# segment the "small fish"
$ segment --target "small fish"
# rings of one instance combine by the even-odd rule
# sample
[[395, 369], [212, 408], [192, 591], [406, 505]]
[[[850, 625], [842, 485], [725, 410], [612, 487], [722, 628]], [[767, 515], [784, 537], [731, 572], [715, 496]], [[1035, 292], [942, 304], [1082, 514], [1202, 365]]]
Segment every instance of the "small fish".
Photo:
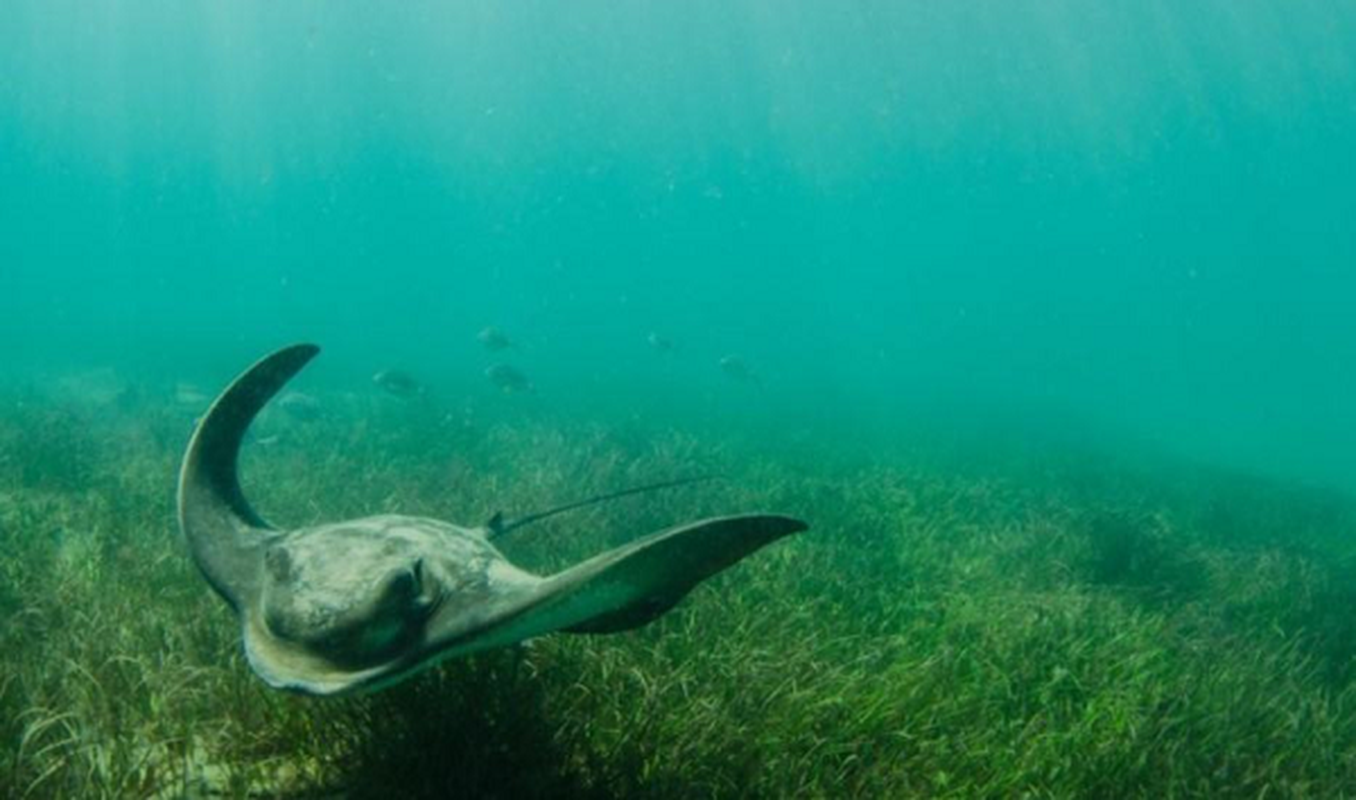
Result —
[[179, 381], [174, 388], [174, 402], [181, 407], [198, 409], [207, 407], [211, 401], [210, 397], [193, 384]]
[[377, 386], [392, 395], [404, 399], [408, 399], [424, 394], [425, 388], [418, 380], [408, 373], [400, 370], [384, 370], [375, 374], [372, 379]]
[[481, 330], [477, 335], [477, 339], [489, 352], [498, 352], [515, 346], [515, 342], [511, 339], [500, 329], [494, 326], [490, 326]]
[[736, 354], [730, 354], [720, 358], [719, 367], [726, 376], [734, 380], [757, 383], [758, 379], [752, 368], [744, 358]]
[[318, 419], [321, 414], [321, 404], [315, 397], [301, 392], [289, 391], [281, 396], [276, 403], [277, 407], [284, 411], [290, 416], [299, 421], [308, 422]]
[[65, 376], [56, 379], [53, 385], [54, 391], [63, 398], [78, 401], [92, 406], [122, 408], [132, 408], [136, 406], [138, 387], [122, 377], [111, 368], [105, 367]]
[[669, 352], [674, 349], [674, 345], [673, 341], [655, 332], [650, 332], [647, 337], [647, 343], [653, 349], [660, 352]]
[[531, 393], [535, 391], [534, 387], [524, 374], [508, 364], [500, 363], [491, 366], [485, 370], [486, 377], [497, 387], [506, 394], [525, 392]]

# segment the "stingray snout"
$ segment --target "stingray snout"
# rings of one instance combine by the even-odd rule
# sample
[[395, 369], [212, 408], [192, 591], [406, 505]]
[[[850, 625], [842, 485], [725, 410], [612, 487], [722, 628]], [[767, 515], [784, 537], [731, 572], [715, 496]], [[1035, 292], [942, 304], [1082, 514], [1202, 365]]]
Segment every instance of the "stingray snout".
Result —
[[358, 664], [381, 661], [416, 637], [441, 600], [442, 592], [439, 582], [426, 567], [423, 558], [414, 558], [405, 566], [388, 571], [385, 576], [368, 584], [369, 590], [354, 595], [335, 592], [329, 583], [319, 580], [284, 547], [276, 546], [265, 552], [264, 560], [269, 580], [264, 596], [263, 621], [269, 632], [277, 637], [340, 662]]

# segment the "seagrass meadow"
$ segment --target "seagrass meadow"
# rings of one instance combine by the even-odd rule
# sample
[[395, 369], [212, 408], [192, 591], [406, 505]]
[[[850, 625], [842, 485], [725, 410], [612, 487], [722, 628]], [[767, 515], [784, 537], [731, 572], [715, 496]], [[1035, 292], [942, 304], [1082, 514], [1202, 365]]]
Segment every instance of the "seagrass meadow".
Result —
[[442, 665], [383, 693], [320, 701], [271, 691], [247, 670], [233, 617], [195, 572], [173, 523], [172, 478], [193, 415], [164, 404], [97, 408], [7, 395], [0, 421], [0, 645], [5, 655], [0, 687], [0, 793], [14, 797], [785, 797], [1343, 797], [1356, 785], [1355, 503], [1345, 496], [1189, 465], [1053, 448], [984, 449], [930, 442], [873, 453], [751, 449], [737, 437], [535, 416], [468, 425], [434, 407], [360, 395], [329, 398], [325, 415], [304, 423], [269, 412], [243, 463], [246, 486], [266, 515], [290, 525], [389, 510], [469, 520], [700, 469], [724, 480], [580, 510], [517, 532], [504, 548], [527, 567], [545, 571], [677, 520], [734, 509], [775, 508], [804, 516], [813, 530], [765, 550], [699, 589], [675, 611], [636, 632], [612, 636], [556, 635]]
[[[1356, 798], [1356, 1], [1301, 0], [0, 0], [0, 798], [218, 798], [693, 798]], [[245, 411], [314, 348], [322, 349], [241, 434]], [[396, 677], [445, 646], [467, 653], [369, 693], [336, 694]], [[226, 465], [240, 434], [243, 493], [278, 537], [246, 515]], [[258, 363], [257, 378], [200, 423], [223, 387]], [[657, 483], [667, 487], [543, 516], [550, 509]], [[426, 522], [350, 521], [387, 513], [441, 519], [462, 529]], [[175, 508], [179, 475], [190, 485], [186, 536]], [[505, 567], [470, 529], [483, 527], [513, 566]], [[664, 614], [677, 591], [727, 564]]]

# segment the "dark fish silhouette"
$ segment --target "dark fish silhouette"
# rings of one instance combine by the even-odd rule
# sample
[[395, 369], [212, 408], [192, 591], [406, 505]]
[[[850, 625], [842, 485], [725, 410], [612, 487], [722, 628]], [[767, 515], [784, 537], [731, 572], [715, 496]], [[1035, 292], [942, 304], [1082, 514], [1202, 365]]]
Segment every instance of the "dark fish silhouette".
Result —
[[534, 387], [530, 380], [522, 373], [508, 364], [501, 363], [493, 365], [485, 370], [486, 377], [497, 387], [505, 393], [534, 392]]
[[372, 379], [377, 386], [392, 395], [404, 399], [409, 399], [424, 394], [425, 388], [418, 380], [408, 373], [400, 370], [384, 370], [375, 374]]
[[207, 406], [211, 398], [195, 385], [185, 382], [177, 382], [174, 387], [173, 398], [175, 404], [182, 408], [199, 410]]
[[674, 345], [673, 341], [655, 332], [650, 332], [647, 337], [647, 344], [653, 349], [660, 352], [669, 352], [674, 349]]
[[290, 416], [298, 420], [307, 422], [317, 420], [321, 415], [322, 404], [313, 396], [295, 391], [289, 391], [277, 399], [277, 407], [284, 411]]
[[721, 370], [727, 377], [738, 381], [758, 383], [758, 377], [749, 364], [744, 358], [736, 354], [723, 356], [718, 363]]
[[494, 326], [490, 326], [481, 330], [477, 335], [477, 339], [489, 352], [498, 352], [515, 346], [515, 342], [500, 329]]

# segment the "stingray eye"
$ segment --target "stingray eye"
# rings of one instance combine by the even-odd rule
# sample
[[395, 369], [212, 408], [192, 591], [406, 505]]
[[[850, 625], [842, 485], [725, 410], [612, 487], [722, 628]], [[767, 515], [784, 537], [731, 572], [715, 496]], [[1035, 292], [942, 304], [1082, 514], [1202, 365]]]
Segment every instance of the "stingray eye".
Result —
[[414, 572], [410, 570], [401, 572], [392, 577], [388, 585], [387, 591], [390, 596], [401, 599], [413, 597], [418, 591], [418, 581]]
[[428, 572], [424, 559], [415, 559], [408, 569], [399, 573], [392, 577], [387, 589], [388, 600], [406, 609], [426, 611], [437, 603], [439, 592], [438, 582]]
[[402, 604], [412, 603], [419, 597], [423, 589], [425, 576], [423, 563], [423, 559], [417, 559], [409, 568], [393, 575], [387, 586], [386, 591], [388, 597]]

